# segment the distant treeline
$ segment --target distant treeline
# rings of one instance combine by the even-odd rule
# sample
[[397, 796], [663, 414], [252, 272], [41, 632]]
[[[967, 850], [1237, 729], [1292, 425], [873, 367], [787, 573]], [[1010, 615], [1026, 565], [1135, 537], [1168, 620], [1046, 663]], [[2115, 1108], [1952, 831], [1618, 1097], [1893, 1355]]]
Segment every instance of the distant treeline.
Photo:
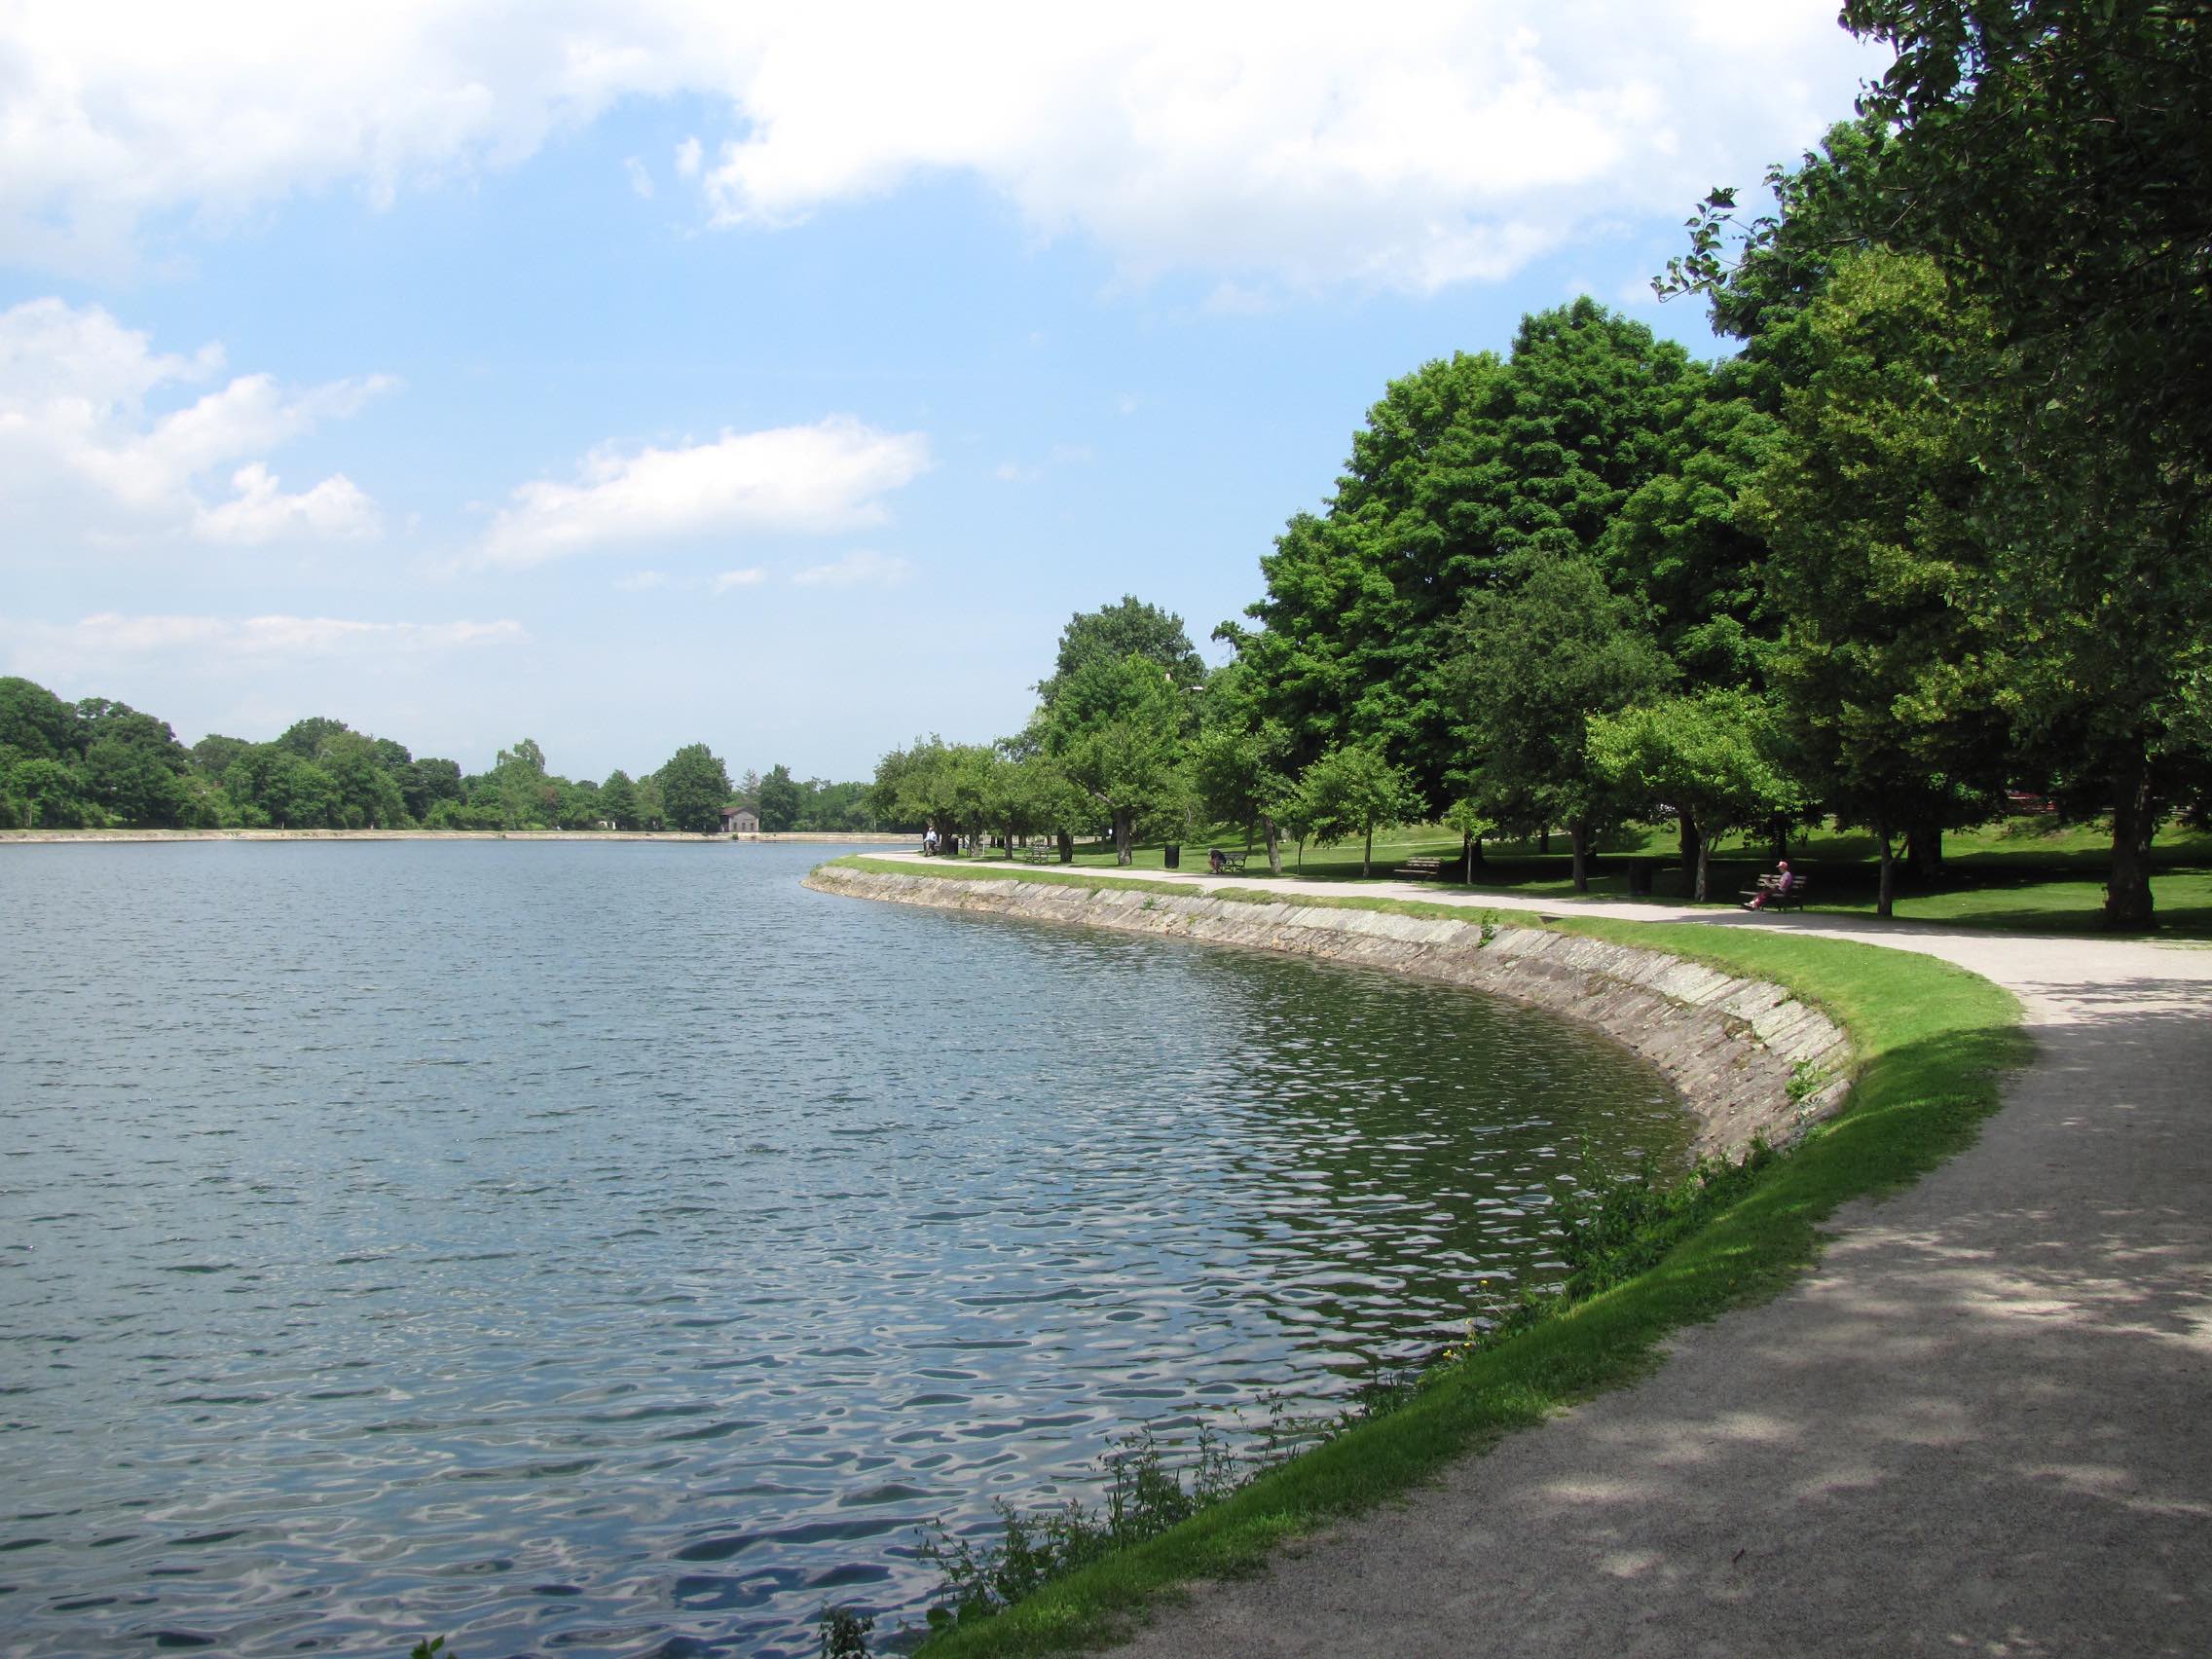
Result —
[[157, 828], [716, 830], [725, 806], [751, 806], [766, 830], [838, 831], [876, 829], [865, 784], [794, 779], [783, 763], [732, 783], [724, 762], [704, 744], [685, 745], [656, 770], [634, 776], [618, 768], [602, 782], [555, 775], [538, 744], [527, 738], [500, 753], [490, 771], [466, 775], [454, 759], [413, 756], [405, 746], [326, 718], [302, 719], [271, 743], [211, 734], [187, 748], [164, 719], [96, 696], [71, 704], [25, 678], [0, 678], [0, 829]]

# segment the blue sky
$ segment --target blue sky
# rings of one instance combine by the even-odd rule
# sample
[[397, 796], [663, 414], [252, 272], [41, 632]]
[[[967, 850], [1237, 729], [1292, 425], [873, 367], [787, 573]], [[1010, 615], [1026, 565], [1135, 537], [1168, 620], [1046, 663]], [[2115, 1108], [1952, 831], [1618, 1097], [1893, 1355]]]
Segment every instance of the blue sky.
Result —
[[304, 714], [327, 714], [475, 769], [527, 734], [571, 776], [649, 768], [693, 740], [747, 767], [848, 778], [919, 731], [980, 740], [1020, 726], [1067, 615], [1132, 592], [1183, 614], [1197, 640], [1257, 596], [1257, 561], [1286, 518], [1325, 498], [1355, 424], [1387, 380], [1451, 350], [1504, 348], [1521, 313], [1588, 291], [1710, 354], [1703, 313], [1647, 295], [1696, 199], [1808, 146], [1882, 63], [1816, 4], [1405, 6], [1355, 24], [1342, 7], [845, 7], [776, 18], [691, 4], [489, 6], [89, 8], [33, 3], [0, 111], [0, 670], [158, 712], [189, 742], [210, 730], [265, 739]]

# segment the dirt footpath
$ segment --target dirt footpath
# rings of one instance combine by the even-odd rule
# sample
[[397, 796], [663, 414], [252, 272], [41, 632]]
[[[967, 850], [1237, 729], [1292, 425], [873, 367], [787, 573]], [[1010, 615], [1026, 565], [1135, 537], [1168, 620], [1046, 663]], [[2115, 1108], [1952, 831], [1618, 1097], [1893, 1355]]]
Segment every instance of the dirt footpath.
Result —
[[[1130, 1659], [1309, 1656], [1924, 1654], [2003, 1656], [2212, 1653], [2212, 950], [2091, 940], [2043, 940], [1807, 915], [1770, 918], [1598, 903], [1597, 914], [1798, 929], [1937, 955], [2005, 984], [2020, 996], [2039, 1051], [1976, 1144], [1903, 1195], [1840, 1211], [1821, 1266], [1781, 1299], [1682, 1333], [1657, 1373], [1463, 1463], [1416, 1497], [1294, 1547], [1261, 1579], [1205, 1587], [1117, 1652]], [[1483, 896], [1476, 907], [1585, 909]]]

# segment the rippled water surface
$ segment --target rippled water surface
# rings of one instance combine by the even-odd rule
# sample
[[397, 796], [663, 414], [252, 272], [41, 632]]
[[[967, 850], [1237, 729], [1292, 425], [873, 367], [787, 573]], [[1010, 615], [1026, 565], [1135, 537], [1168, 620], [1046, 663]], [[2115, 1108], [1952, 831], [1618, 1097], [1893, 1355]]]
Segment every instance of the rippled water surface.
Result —
[[1679, 1157], [1687, 1136], [1657, 1075], [1577, 1028], [1445, 988], [1253, 953], [870, 904], [799, 888], [822, 849], [680, 844], [341, 843], [0, 848], [0, 1642], [9, 1653], [399, 1653], [441, 1631], [465, 1659], [533, 1652], [800, 1654], [825, 1602], [912, 1616], [933, 1581], [912, 1554], [919, 1524], [1088, 1490], [1093, 1458], [1131, 1426], [1218, 1420], [1271, 1389], [1320, 1398], [1457, 1330], [1479, 1286], [1544, 1270], [1544, 1203], [1582, 1163]]

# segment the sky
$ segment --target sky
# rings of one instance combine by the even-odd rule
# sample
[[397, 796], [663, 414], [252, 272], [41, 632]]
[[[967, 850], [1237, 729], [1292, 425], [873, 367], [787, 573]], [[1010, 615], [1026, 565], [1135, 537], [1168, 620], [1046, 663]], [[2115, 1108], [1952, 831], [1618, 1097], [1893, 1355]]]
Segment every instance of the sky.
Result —
[[568, 776], [652, 769], [683, 743], [706, 741], [730, 766], [844, 780], [921, 733], [981, 741], [1021, 727], [1068, 616], [1132, 594], [1180, 614], [1198, 643], [1260, 595], [1259, 560], [1291, 515], [1324, 505], [1357, 424], [1388, 381], [1452, 350], [1505, 350], [1521, 315], [1588, 293], [1708, 357], [1720, 353], [1700, 306], [1650, 294], [1697, 201], [1811, 146], [1886, 61], [1834, 25], [1835, 0], [1424, 5], [737, 5], [582, 0], [158, 5], [0, 2], [0, 672], [157, 713], [188, 743], [212, 730], [258, 741], [318, 714], [476, 769], [526, 735]]

